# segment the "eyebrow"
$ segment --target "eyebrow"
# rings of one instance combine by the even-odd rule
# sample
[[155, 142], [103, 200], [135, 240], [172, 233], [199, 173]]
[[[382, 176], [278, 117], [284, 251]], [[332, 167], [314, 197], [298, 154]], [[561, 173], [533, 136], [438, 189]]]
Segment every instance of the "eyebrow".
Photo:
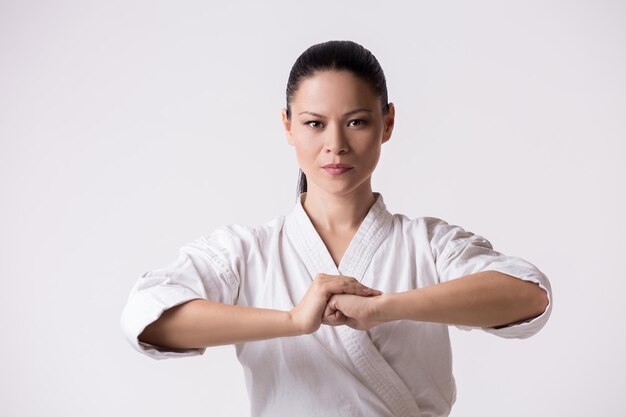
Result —
[[[344, 117], [349, 116], [349, 115], [364, 111], [366, 112], [370, 112], [371, 114], [371, 110], [366, 108], [360, 108], [348, 112], [343, 114]], [[297, 114], [300, 115], [307, 113], [305, 114], [309, 114], [313, 116], [322, 118], [325, 116], [312, 112], [308, 111], [304, 111]]]

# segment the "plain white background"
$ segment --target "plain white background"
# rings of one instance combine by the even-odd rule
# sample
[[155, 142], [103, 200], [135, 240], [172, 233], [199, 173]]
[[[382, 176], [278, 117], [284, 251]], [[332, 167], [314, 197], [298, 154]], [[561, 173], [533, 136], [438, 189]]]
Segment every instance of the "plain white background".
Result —
[[295, 201], [298, 164], [279, 123], [289, 71], [297, 56], [310, 45], [332, 39], [351, 39], [372, 50], [387, 75], [390, 100], [396, 104], [396, 126], [373, 178], [373, 189], [382, 193], [390, 211], [414, 217], [435, 215], [485, 237], [501, 252], [522, 257], [539, 266], [553, 282], [554, 308], [550, 321], [538, 335], [526, 340], [506, 340], [478, 331], [451, 330], [459, 397], [451, 416], [621, 416], [626, 367], [624, 246], [626, 103], [626, 4], [619, 1], [459, 1], [387, 3], [361, 0], [304, 2], [0, 1], [0, 358], [0, 414], [4, 416], [246, 416], [249, 410], [243, 375], [232, 346], [210, 348], [203, 357], [156, 361], [135, 352], [123, 338], [118, 320], [131, 287], [141, 273], [173, 262], [181, 245], [226, 223], [258, 224], [290, 211]]

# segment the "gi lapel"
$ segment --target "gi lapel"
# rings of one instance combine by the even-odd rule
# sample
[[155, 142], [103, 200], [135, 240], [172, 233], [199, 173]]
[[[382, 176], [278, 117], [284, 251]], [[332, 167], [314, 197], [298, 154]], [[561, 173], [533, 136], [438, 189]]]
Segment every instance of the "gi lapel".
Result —
[[[375, 252], [392, 228], [393, 215], [386, 209], [382, 195], [375, 192], [377, 198], [359, 227], [337, 267], [325, 245], [302, 206], [303, 192], [297, 199], [296, 207], [286, 218], [287, 232], [306, 265], [312, 281], [317, 273], [351, 276], [361, 281], [366, 270]], [[338, 360], [354, 374], [376, 395], [386, 404], [394, 416], [409, 417], [417, 417], [421, 415], [417, 403], [406, 385], [374, 345], [367, 332], [355, 330], [347, 326], [329, 326], [323, 325], [318, 331], [312, 334], [329, 352], [334, 352]], [[342, 349], [343, 353], [336, 351]]]
[[[355, 330], [347, 326], [322, 326], [326, 329], [331, 328], [339, 335], [355, 367], [368, 387], [384, 401], [394, 416], [401, 417], [420, 417], [421, 413], [415, 399], [407, 386], [374, 345], [367, 332]], [[313, 334], [317, 335], [319, 331]]]
[[317, 273], [352, 276], [360, 281], [376, 250], [389, 232], [392, 221], [392, 215], [387, 211], [382, 194], [375, 192], [376, 200], [361, 223], [344, 254], [338, 266], [336, 266], [326, 246], [314, 227], [302, 205], [302, 199], [305, 193], [300, 194], [294, 210], [285, 218], [289, 236], [298, 249], [313, 279]]

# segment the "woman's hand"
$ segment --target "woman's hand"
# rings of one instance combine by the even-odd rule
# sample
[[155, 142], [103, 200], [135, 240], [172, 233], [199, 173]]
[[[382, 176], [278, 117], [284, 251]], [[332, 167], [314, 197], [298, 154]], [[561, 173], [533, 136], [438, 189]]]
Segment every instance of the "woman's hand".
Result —
[[319, 273], [315, 278], [299, 304], [292, 309], [289, 313], [292, 320], [297, 328], [304, 334], [309, 334], [318, 330], [322, 323], [322, 318], [330, 300], [333, 295], [344, 294], [348, 294], [354, 297], [361, 298], [369, 296], [382, 294], [380, 291], [372, 289], [362, 284], [356, 278], [338, 275], [329, 275]]
[[378, 296], [367, 296], [365, 297], [348, 294], [335, 294], [330, 299], [324, 312], [323, 324], [334, 325], [347, 325], [357, 330], [367, 330], [384, 322], [376, 318], [376, 311]]

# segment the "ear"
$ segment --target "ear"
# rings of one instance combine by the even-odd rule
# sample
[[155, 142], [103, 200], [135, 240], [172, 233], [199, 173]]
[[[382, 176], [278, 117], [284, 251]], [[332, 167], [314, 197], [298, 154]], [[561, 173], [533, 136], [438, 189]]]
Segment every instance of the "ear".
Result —
[[395, 105], [390, 102], [389, 105], [389, 109], [388, 113], [384, 118], [384, 128], [382, 140], [382, 143], [384, 143], [390, 139], [393, 130], [395, 119]]
[[288, 143], [293, 146], [293, 138], [291, 132], [291, 122], [287, 117], [287, 112], [285, 108], [284, 107], [281, 111], [281, 116], [283, 125], [286, 135]]

